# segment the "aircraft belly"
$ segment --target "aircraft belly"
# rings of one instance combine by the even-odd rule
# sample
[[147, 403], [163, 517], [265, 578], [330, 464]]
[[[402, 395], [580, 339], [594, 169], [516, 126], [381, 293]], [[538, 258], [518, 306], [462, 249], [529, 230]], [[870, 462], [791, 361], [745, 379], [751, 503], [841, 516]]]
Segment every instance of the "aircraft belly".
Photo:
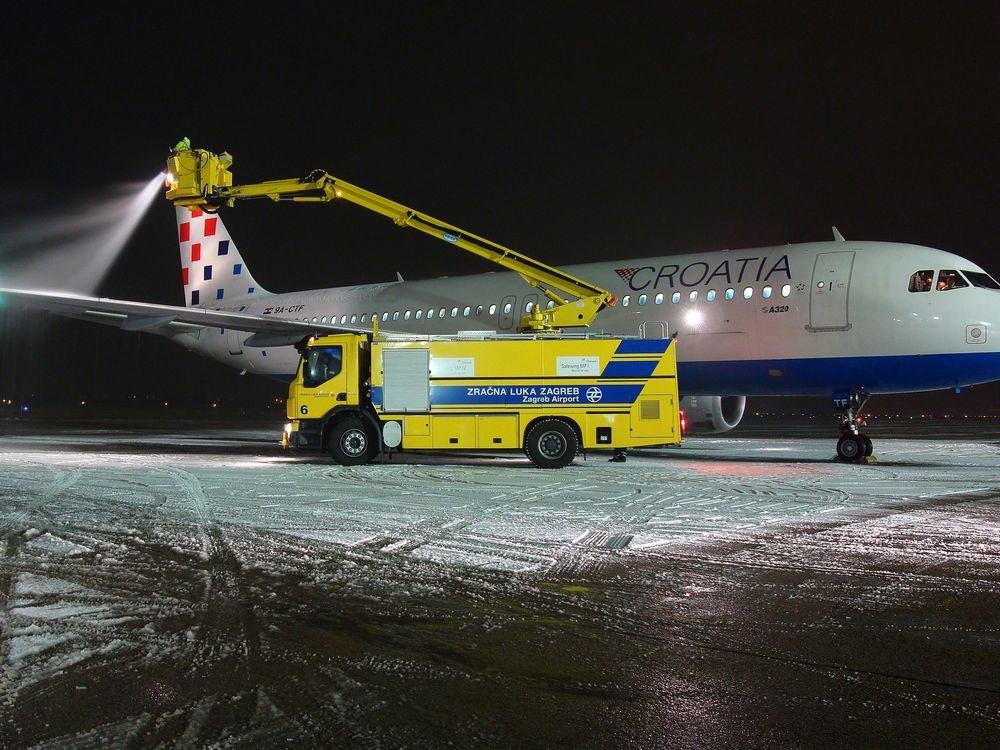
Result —
[[268, 348], [243, 347], [237, 355], [231, 352], [229, 336], [220, 333], [219, 329], [206, 329], [199, 339], [189, 338], [183, 341], [178, 341], [194, 352], [211, 358], [231, 367], [267, 377], [275, 377], [287, 381], [297, 368], [299, 356], [293, 346], [283, 346]]
[[678, 361], [679, 385], [683, 394], [700, 395], [826, 395], [839, 390], [862, 390], [872, 393], [903, 393], [966, 386], [1000, 379], [1000, 352], [984, 352], [969, 353], [854, 357], [831, 357], [697, 361]]

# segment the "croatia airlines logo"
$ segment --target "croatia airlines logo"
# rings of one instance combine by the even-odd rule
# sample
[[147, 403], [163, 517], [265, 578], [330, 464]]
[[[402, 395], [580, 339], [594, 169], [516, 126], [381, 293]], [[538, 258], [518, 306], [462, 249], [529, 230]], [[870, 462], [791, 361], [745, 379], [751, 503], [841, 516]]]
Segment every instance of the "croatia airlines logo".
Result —
[[615, 269], [615, 272], [623, 281], [628, 282], [640, 268], [625, 268], [623, 269]]

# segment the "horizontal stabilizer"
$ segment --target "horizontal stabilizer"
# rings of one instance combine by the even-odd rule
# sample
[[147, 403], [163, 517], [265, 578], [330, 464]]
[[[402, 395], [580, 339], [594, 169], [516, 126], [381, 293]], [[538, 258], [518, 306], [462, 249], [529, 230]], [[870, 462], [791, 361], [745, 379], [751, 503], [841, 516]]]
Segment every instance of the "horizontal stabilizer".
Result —
[[258, 332], [253, 334], [243, 342], [243, 346], [253, 348], [263, 348], [294, 345], [303, 339], [304, 335], [300, 332], [290, 333], [262, 333]]

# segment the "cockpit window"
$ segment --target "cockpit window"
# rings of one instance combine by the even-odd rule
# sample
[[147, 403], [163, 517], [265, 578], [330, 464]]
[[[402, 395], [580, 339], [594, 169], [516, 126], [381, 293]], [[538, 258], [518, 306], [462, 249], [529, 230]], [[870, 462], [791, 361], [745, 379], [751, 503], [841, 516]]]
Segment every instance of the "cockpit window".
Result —
[[931, 291], [934, 274], [933, 270], [921, 270], [912, 274], [909, 281], [908, 292], [926, 292]]
[[963, 270], [962, 273], [965, 277], [973, 286], [988, 289], [1000, 289], [1000, 283], [987, 274], [982, 272]]
[[937, 289], [940, 291], [946, 291], [969, 286], [956, 270], [940, 270], [938, 276]]

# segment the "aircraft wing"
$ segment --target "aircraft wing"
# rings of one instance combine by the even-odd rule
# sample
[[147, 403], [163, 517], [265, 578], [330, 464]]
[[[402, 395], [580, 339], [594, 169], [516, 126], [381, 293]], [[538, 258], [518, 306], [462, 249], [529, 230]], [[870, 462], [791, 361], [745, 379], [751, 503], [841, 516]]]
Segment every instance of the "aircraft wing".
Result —
[[187, 307], [92, 297], [67, 293], [0, 288], [0, 311], [7, 307], [38, 309], [57, 315], [113, 325], [124, 330], [152, 332], [170, 336], [202, 327], [226, 328], [254, 333], [245, 343], [249, 346], [271, 346], [291, 344], [305, 336], [321, 333], [368, 333], [371, 329], [364, 327], [313, 323], [274, 316], [194, 307]]

